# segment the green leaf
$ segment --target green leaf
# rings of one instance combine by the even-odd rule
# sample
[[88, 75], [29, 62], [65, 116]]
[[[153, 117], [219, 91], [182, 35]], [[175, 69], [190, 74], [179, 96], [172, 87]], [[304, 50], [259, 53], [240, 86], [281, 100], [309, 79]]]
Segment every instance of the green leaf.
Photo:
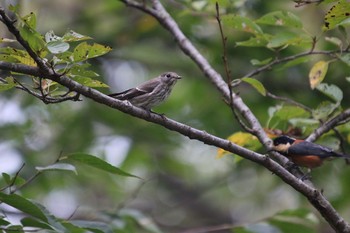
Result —
[[326, 75], [327, 74], [329, 62], [325, 61], [320, 61], [315, 64], [314, 64], [309, 73], [309, 80], [311, 89], [313, 89], [319, 85], [322, 82]]
[[73, 76], [71, 77], [80, 76], [88, 77], [92, 78], [97, 77], [100, 75], [95, 72], [91, 70], [88, 69], [91, 65], [87, 63], [83, 64], [80, 64], [72, 66], [69, 71], [69, 75]]
[[[69, 43], [66, 42], [70, 41], [67, 39], [67, 33], [64, 37], [60, 37], [56, 35], [55, 34], [52, 30], [45, 34], [45, 39], [47, 43], [47, 47], [50, 52], [54, 54], [57, 54], [67, 52], [70, 47]], [[74, 39], [74, 36], [72, 36], [73, 34], [71, 33], [70, 35], [71, 39]], [[78, 38], [78, 34], [79, 35], [80, 35], [79, 37], [85, 37], [76, 33]]]
[[22, 219], [21, 222], [24, 227], [33, 227], [43, 229], [54, 230], [54, 228], [53, 228], [48, 224], [44, 222], [40, 221], [39, 220], [27, 217], [26, 217]]
[[293, 118], [301, 117], [305, 117], [309, 116], [309, 113], [305, 110], [304, 109], [297, 106], [285, 105], [284, 105], [275, 112], [274, 117], [285, 120], [289, 120]]
[[105, 88], [109, 87], [108, 85], [98, 80], [93, 79], [86, 77], [79, 76], [75, 76], [73, 79], [77, 82], [85, 86], [96, 88], [99, 87]]
[[14, 81], [13, 77], [8, 77], [6, 78], [5, 79], [6, 83], [0, 82], [0, 91], [5, 91], [10, 89], [16, 86], [16, 85]]
[[140, 177], [130, 174], [114, 166], [99, 158], [95, 156], [83, 153], [73, 153], [75, 154], [70, 154], [65, 157], [61, 158], [61, 162], [63, 160], [70, 160], [82, 163], [104, 171], [109, 173], [118, 175], [131, 177], [140, 178]]
[[274, 48], [287, 47], [291, 45], [296, 46], [304, 47], [305, 46], [310, 46], [312, 43], [312, 38], [308, 36], [301, 35], [297, 33], [285, 31], [284, 31], [272, 36], [267, 45], [268, 48]]
[[162, 233], [162, 232], [158, 227], [152, 220], [152, 219], [144, 215], [144, 214], [137, 210], [126, 209], [122, 209], [119, 214], [124, 218], [130, 218], [134, 220], [144, 229], [148, 232], [153, 233]]
[[277, 67], [276, 70], [276, 71], [280, 71], [297, 65], [308, 62], [309, 60], [309, 58], [307, 57], [300, 57], [296, 59], [294, 59], [282, 65]]
[[330, 85], [325, 83], [322, 83], [317, 86], [317, 90], [318, 90], [323, 93], [323, 94], [327, 96], [337, 103], [340, 103], [343, 98], [343, 93], [341, 89], [335, 85], [331, 84]]
[[29, 27], [26, 24], [19, 28], [20, 33], [24, 40], [26, 40], [31, 48], [36, 52], [38, 52], [42, 50], [45, 46], [45, 43], [41, 35], [33, 29]]
[[111, 51], [111, 48], [108, 46], [102, 45], [95, 43], [91, 45], [85, 42], [81, 42], [77, 47], [75, 47], [73, 54], [74, 61], [77, 62], [83, 61], [88, 59], [96, 57], [101, 56]]
[[350, 6], [349, 2], [346, 0], [341, 0], [336, 4], [329, 10], [325, 16], [325, 22], [323, 28], [323, 30], [329, 30], [333, 29], [342, 24], [347, 23], [347, 19], [349, 18]]
[[325, 40], [335, 45], [341, 49], [342, 49], [343, 45], [343, 44], [342, 40], [336, 37], [325, 37]]
[[76, 174], [77, 174], [76, 168], [71, 164], [63, 163], [55, 163], [55, 164], [43, 167], [36, 167], [36, 170], [41, 172], [48, 171], [70, 171]]
[[314, 119], [304, 118], [292, 118], [294, 119], [290, 119], [289, 121], [293, 126], [302, 128], [303, 127], [315, 127], [319, 125], [319, 121]]
[[6, 173], [2, 173], [2, 176], [5, 181], [7, 185], [17, 185], [19, 186], [25, 183], [27, 181], [21, 177], [17, 175], [18, 176], [13, 176], [13, 177]]
[[12, 232], [19, 233], [25, 233], [25, 231], [24, 231], [22, 226], [20, 225], [12, 225], [8, 227], [7, 227], [5, 231], [7, 233], [14, 233]]
[[324, 101], [320, 103], [316, 109], [312, 111], [313, 118], [320, 120], [321, 119], [327, 119], [334, 111], [339, 105], [337, 104], [332, 103], [329, 101]]
[[57, 54], [65, 52], [70, 48], [70, 45], [68, 43], [61, 41], [53, 41], [48, 43], [47, 42], [47, 47], [50, 52], [54, 54]]
[[272, 124], [284, 124], [280, 126], [289, 124], [290, 121], [295, 118], [306, 118], [310, 117], [310, 113], [308, 112], [304, 109], [300, 107], [292, 105], [278, 105], [274, 107], [270, 107], [268, 110], [269, 117], [268, 121], [268, 125]]
[[314, 214], [307, 209], [299, 208], [301, 209], [290, 209], [281, 211], [272, 217], [275, 217], [273, 218], [286, 217], [297, 217], [314, 224], [319, 222]]
[[11, 176], [10, 175], [6, 173], [2, 173], [2, 176], [5, 181], [7, 185], [10, 185], [12, 181]]
[[69, 42], [74, 42], [79, 41], [92, 39], [91, 37], [80, 34], [72, 30], [71, 30], [65, 34], [62, 39], [64, 40], [62, 41]]
[[9, 62], [12, 63], [19, 63], [19, 60], [16, 58], [12, 56], [3, 54], [0, 54], [0, 60], [3, 61]]
[[237, 30], [246, 32], [254, 34], [262, 34], [263, 32], [261, 28], [249, 18], [231, 14], [226, 15], [222, 16], [222, 21], [223, 23], [233, 27], [233, 28]]
[[346, 19], [337, 24], [337, 25], [339, 28], [343, 28], [349, 26], [350, 24], [350, 18], [346, 18]]
[[97, 233], [112, 233], [114, 232], [112, 228], [108, 224], [101, 222], [92, 221], [78, 220], [73, 220], [68, 222], [78, 227], [89, 230], [89, 231]]
[[17, 48], [4, 47], [6, 48], [0, 48], [0, 52], [4, 57], [5, 59], [5, 55], [7, 55], [9, 56], [7, 61], [12, 62], [10, 61], [16, 59], [18, 63], [21, 63], [32, 66], [36, 66], [36, 64], [35, 62], [25, 50], [15, 49]]
[[39, 219], [43, 221], [43, 222], [47, 222], [47, 219], [45, 215], [41, 210], [41, 209], [37, 207], [34, 203], [27, 199], [23, 197], [16, 194], [9, 194], [9, 195], [2, 193], [0, 193], [0, 201], [5, 203], [23, 212]]
[[347, 65], [350, 66], [350, 54], [343, 54], [339, 56], [339, 59]]
[[269, 219], [269, 223], [274, 226], [278, 228], [281, 232], [288, 233], [302, 232], [305, 233], [316, 233], [315, 228], [319, 222], [317, 218], [313, 213], [306, 209], [297, 209], [295, 210], [290, 210], [282, 211], [278, 213], [271, 218]]
[[253, 87], [261, 94], [264, 96], [266, 96], [266, 90], [262, 83], [256, 79], [252, 78], [244, 77], [246, 78], [242, 78], [242, 82], [243, 81], [249, 84]]
[[265, 222], [260, 222], [262, 223], [254, 223], [243, 226], [237, 227], [233, 227], [232, 232], [237, 233], [269, 233], [273, 232], [274, 233], [280, 233], [280, 231], [275, 227]]
[[236, 42], [237, 47], [238, 46], [251, 47], [267, 47], [265, 46], [269, 43], [268, 42], [265, 37], [262, 37], [258, 36], [256, 37], [252, 37], [245, 41]]
[[260, 66], [268, 64], [272, 59], [273, 58], [268, 58], [261, 61], [256, 59], [253, 59], [250, 61], [252, 65], [256, 66]]
[[[65, 232], [80, 233], [87, 233], [86, 229], [83, 228], [75, 225], [71, 223], [68, 221], [62, 221], [62, 225], [64, 226], [66, 230]], [[119, 233], [124, 233], [122, 232], [121, 232]]]
[[45, 42], [43, 39], [42, 35], [35, 30], [36, 28], [36, 16], [32, 11], [30, 14], [25, 16], [21, 18], [22, 22], [19, 27], [19, 31], [24, 40], [26, 40], [31, 48], [35, 51], [38, 52], [45, 48]]
[[56, 35], [55, 34], [53, 30], [51, 30], [45, 34], [45, 40], [47, 43], [55, 41], [62, 41], [62, 37], [60, 37]]
[[1, 218], [0, 219], [0, 226], [7, 226], [11, 224], [11, 223]]
[[273, 232], [294, 233], [298, 232], [307, 233], [317, 233], [316, 228], [319, 223], [318, 219], [313, 213], [308, 210], [302, 209], [298, 209], [294, 210], [289, 210], [280, 212], [275, 215], [268, 218], [264, 218], [264, 221], [259, 222], [246, 225], [232, 228], [232, 232], [239, 233], [268, 233]]
[[290, 12], [275, 11], [267, 14], [263, 16], [254, 22], [261, 24], [264, 24], [278, 26], [282, 26], [298, 28], [302, 28], [303, 26], [302, 21], [297, 16]]
[[44, 213], [47, 219], [47, 221], [44, 221], [44, 222], [49, 224], [51, 228], [54, 228], [55, 232], [67, 232], [66, 228], [64, 226], [61, 222], [62, 221], [58, 219], [54, 216], [42, 205], [40, 203], [34, 202], [39, 209]]
[[36, 22], [37, 24], [36, 16], [32, 11], [31, 13], [21, 18], [21, 19], [24, 23], [26, 25], [30, 28], [34, 29], [35, 31], [36, 27]]
[[[60, 64], [73, 63], [73, 55], [72, 55], [73, 53], [69, 51], [65, 51], [67, 52], [60, 53], [55, 55], [53, 59], [55, 65], [56, 64]], [[66, 69], [65, 67], [63, 71], [66, 71]]]
[[18, 13], [20, 9], [20, 4], [12, 5], [11, 3], [8, 8], [9, 10], [15, 13]]

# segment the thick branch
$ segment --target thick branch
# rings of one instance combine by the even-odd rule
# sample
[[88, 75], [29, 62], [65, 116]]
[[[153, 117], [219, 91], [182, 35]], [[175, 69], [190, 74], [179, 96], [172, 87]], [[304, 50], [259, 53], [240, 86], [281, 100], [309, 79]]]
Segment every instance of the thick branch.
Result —
[[[226, 83], [223, 79], [220, 74], [215, 71], [204, 57], [199, 52], [193, 45], [180, 29], [177, 24], [164, 8], [161, 3], [157, 0], [152, 0], [153, 8], [147, 7], [143, 4], [135, 1], [129, 0], [120, 0], [127, 5], [134, 7], [143, 11], [151, 15], [158, 20], [160, 24], [172, 34], [182, 51], [190, 57], [198, 66], [220, 92], [227, 101], [231, 99], [230, 95], [230, 91]], [[254, 115], [239, 96], [232, 92], [232, 104], [238, 111], [249, 123], [255, 134], [264, 145], [269, 148], [271, 141], [266, 135], [261, 126], [259, 122]]]
[[30, 55], [40, 68], [46, 71], [50, 68], [48, 67], [47, 67], [45, 63], [36, 53], [30, 46], [28, 42], [25, 40], [23, 38], [20, 34], [19, 30], [14, 26], [15, 21], [10, 19], [3, 8], [1, 6], [0, 9], [0, 15], [2, 19], [2, 22], [6, 25], [8, 29], [16, 38], [19, 43], [25, 48], [29, 55]]
[[[186, 37], [179, 28], [177, 24], [163, 7], [159, 0], [152, 0], [153, 9], [146, 7], [140, 3], [130, 0], [120, 0], [128, 5], [135, 7], [150, 14], [154, 17], [173, 35], [179, 46], [183, 51], [186, 54], [192, 59], [223, 95], [226, 100], [230, 100], [230, 92], [225, 82], [222, 78], [210, 65], [207, 61], [198, 51]], [[305, 195], [310, 201], [320, 212], [333, 228], [340, 232], [350, 232], [350, 226], [338, 214], [335, 210], [322, 195], [321, 193], [303, 184], [301, 186], [306, 186], [308, 190], [307, 192], [301, 191], [299, 185], [295, 186], [291, 183], [285, 180], [286, 182]], [[232, 103], [235, 108], [243, 115], [250, 124], [260, 141], [267, 147], [269, 147], [269, 141], [260, 124], [254, 115], [239, 96], [234, 93], [232, 93], [233, 102]], [[267, 163], [263, 164], [266, 168], [271, 169], [269, 166], [270, 161], [274, 163], [271, 159], [266, 159]], [[307, 56], [306, 55], [298, 55], [300, 56]], [[284, 180], [285, 177], [280, 177]], [[277, 63], [282, 61], [275, 61]], [[308, 55], [311, 52], [307, 52]], [[291, 57], [287, 59], [293, 59]]]
[[[265, 167], [295, 189], [307, 197], [314, 206], [337, 232], [350, 232], [350, 226], [340, 217], [336, 211], [324, 197], [321, 192], [309, 186], [283, 168], [281, 165], [268, 157], [249, 150], [233, 143], [189, 126], [175, 121], [163, 116], [149, 112], [131, 105], [130, 103], [117, 100], [88, 87], [84, 86], [65, 76], [57, 74], [44, 63], [40, 63], [41, 59], [34, 52], [33, 59], [39, 62], [38, 67], [33, 67], [17, 64], [13, 65], [6, 62], [0, 62], [0, 69], [4, 69], [35, 76], [50, 79], [66, 87], [70, 90], [81, 94], [97, 102], [139, 118], [161, 125], [170, 130], [175, 131], [192, 139], [198, 140], [206, 144], [221, 148], [241, 156]], [[191, 57], [203, 71], [206, 75], [223, 95], [227, 100], [229, 96], [229, 91], [227, 85], [220, 76], [209, 64], [205, 58], [201, 55], [180, 30], [175, 22], [165, 10], [159, 1], [153, 0], [153, 9], [137, 6], [141, 9], [149, 9], [146, 12], [150, 13], [158, 19], [164, 27], [170, 31], [176, 39], [183, 51]], [[268, 147], [270, 140], [267, 138], [258, 121], [250, 110], [239, 96], [232, 93], [233, 104], [247, 120], [251, 125], [261, 141]], [[0, 8], [0, 13], [6, 25], [19, 41], [24, 41], [19, 34], [14, 34], [19, 31], [14, 30], [12, 22], [8, 23], [5, 19]], [[28, 52], [29, 47], [24, 45]], [[122, 0], [126, 3], [130, 2], [126, 0]]]

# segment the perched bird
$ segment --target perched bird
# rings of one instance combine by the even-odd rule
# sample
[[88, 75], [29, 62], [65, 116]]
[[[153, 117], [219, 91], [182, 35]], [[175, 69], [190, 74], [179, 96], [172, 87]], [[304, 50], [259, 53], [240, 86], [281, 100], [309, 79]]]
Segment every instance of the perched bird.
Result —
[[335, 157], [350, 158], [350, 156], [336, 152], [329, 148], [310, 142], [303, 140], [295, 139], [288, 136], [283, 135], [278, 137], [273, 140], [273, 150], [274, 150], [284, 155], [290, 159], [294, 163], [299, 166], [306, 167], [310, 169], [317, 167], [322, 165], [324, 159]]
[[110, 94], [109, 96], [113, 97], [120, 100], [128, 100], [132, 104], [138, 107], [140, 107], [150, 111], [154, 107], [162, 103], [169, 96], [171, 92], [173, 87], [180, 78], [181, 80], [181, 76], [173, 72], [166, 72], [157, 77], [147, 81], [134, 88], [129, 89], [125, 91], [118, 93]]

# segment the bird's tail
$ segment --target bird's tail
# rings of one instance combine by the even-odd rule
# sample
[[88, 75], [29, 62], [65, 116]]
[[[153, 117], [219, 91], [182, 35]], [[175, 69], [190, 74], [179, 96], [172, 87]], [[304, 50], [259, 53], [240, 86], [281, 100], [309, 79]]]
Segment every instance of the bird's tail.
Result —
[[338, 152], [334, 152], [334, 150], [332, 153], [334, 156], [335, 157], [347, 158], [350, 159], [350, 155], [344, 154]]

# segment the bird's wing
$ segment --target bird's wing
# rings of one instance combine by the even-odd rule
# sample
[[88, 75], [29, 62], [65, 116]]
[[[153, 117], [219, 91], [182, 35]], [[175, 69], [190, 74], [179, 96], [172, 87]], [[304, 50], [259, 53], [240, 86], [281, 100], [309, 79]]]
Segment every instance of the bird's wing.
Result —
[[138, 91], [145, 93], [150, 93], [158, 86], [160, 81], [157, 79], [152, 79], [148, 81], [144, 83], [143, 83], [134, 89], [140, 90]]
[[147, 92], [140, 90], [139, 90], [136, 88], [132, 88], [125, 91], [117, 93], [109, 94], [110, 97], [112, 97], [116, 98], [120, 100], [124, 100], [131, 99], [137, 96], [139, 96], [143, 94], [147, 93]]
[[159, 81], [152, 79], [138, 86], [139, 87], [129, 89], [122, 92], [117, 93], [109, 94], [109, 96], [116, 98], [120, 100], [129, 100], [135, 97], [146, 94], [150, 93], [156, 88], [159, 83]]
[[314, 155], [318, 156], [322, 158], [331, 157], [344, 157], [344, 155], [338, 153], [329, 148], [313, 143], [306, 141], [298, 141], [292, 145], [288, 150], [288, 154], [293, 155], [302, 155], [300, 156], [307, 155]]

